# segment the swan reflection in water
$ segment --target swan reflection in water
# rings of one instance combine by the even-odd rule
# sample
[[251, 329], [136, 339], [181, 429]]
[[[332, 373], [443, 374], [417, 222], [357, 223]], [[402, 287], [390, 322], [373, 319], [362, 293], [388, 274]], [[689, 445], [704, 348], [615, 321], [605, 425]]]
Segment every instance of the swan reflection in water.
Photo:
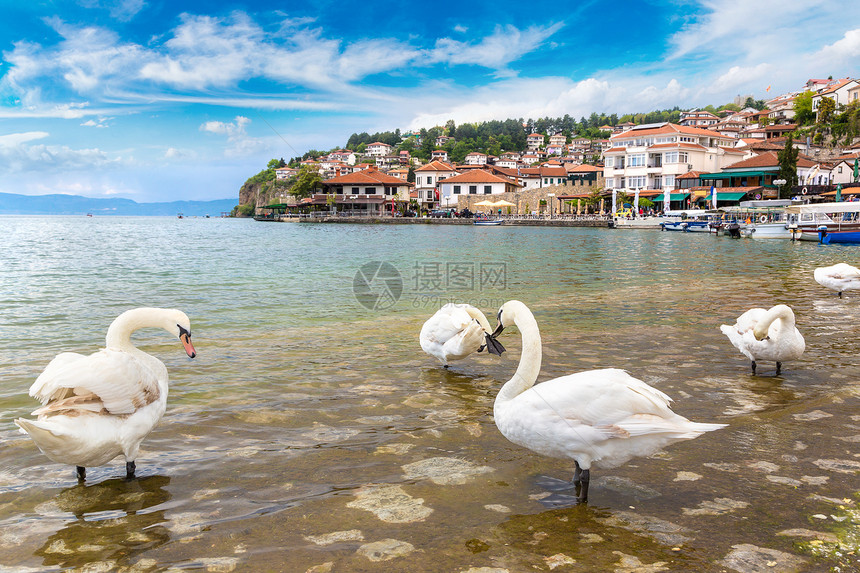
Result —
[[170, 479], [166, 476], [150, 476], [134, 480], [112, 479], [91, 485], [78, 484], [61, 492], [53, 500], [59, 510], [71, 513], [74, 517], [61, 529], [49, 537], [35, 555], [42, 557], [44, 566], [80, 567], [93, 562], [115, 562], [115, 566], [131, 563], [141, 553], [164, 544], [170, 539], [170, 532], [164, 525], [166, 508], [154, 509], [165, 504], [172, 496], [167, 489]]

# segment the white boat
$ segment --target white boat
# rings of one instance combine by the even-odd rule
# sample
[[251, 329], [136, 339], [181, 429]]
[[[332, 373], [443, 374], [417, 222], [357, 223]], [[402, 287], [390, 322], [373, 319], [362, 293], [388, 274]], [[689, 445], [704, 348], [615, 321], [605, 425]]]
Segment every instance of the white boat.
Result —
[[856, 201], [824, 203], [791, 206], [786, 208], [787, 212], [796, 216], [796, 221], [790, 226], [794, 239], [827, 243], [860, 243], [860, 202]]
[[747, 238], [770, 239], [792, 239], [792, 226], [795, 222], [796, 215], [787, 213], [786, 208], [794, 204], [791, 200], [760, 200], [743, 202], [737, 207], [733, 206], [721, 208], [725, 218], [736, 221], [740, 224], [740, 235]]
[[498, 219], [480, 219], [473, 221], [473, 224], [479, 226], [497, 226], [502, 224], [504, 220]]
[[710, 232], [709, 221], [711, 216], [711, 212], [702, 210], [684, 210], [680, 211], [667, 211], [666, 215], [670, 217], [681, 217], [681, 220], [664, 221], [661, 225], [662, 230], [671, 231], [698, 232]]

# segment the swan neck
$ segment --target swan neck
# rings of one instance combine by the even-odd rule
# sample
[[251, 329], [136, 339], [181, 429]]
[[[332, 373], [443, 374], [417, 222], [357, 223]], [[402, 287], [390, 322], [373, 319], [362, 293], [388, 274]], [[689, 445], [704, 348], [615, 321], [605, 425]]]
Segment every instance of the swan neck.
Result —
[[130, 340], [132, 333], [139, 329], [147, 327], [158, 327], [165, 328], [162, 318], [153, 312], [158, 309], [144, 308], [139, 308], [124, 312], [115, 319], [109, 327], [106, 336], [106, 348], [120, 349], [128, 351], [132, 349], [137, 350]]
[[513, 377], [501, 389], [497, 398], [497, 403], [510, 400], [533, 386], [536, 381], [540, 371], [542, 356], [542, 349], [539, 329], [532, 313], [523, 305], [518, 310], [514, 316], [514, 322], [520, 331], [522, 339], [522, 350], [519, 365]]
[[488, 333], [492, 333], [493, 329], [490, 325], [489, 322], [483, 312], [469, 305], [466, 305], [465, 309], [469, 316], [478, 321], [482, 328]]
[[784, 305], [779, 305], [769, 310], [763, 318], [764, 327], [768, 328], [778, 320], [782, 321], [776, 324], [778, 328], [792, 328], [795, 323], [794, 315], [790, 308]]

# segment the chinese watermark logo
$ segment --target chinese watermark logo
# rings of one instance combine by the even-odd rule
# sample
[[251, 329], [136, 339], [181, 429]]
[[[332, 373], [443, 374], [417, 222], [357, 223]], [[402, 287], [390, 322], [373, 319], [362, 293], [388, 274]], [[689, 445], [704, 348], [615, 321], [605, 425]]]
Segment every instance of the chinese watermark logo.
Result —
[[403, 290], [403, 282], [400, 272], [392, 265], [386, 262], [372, 261], [361, 266], [354, 276], [353, 285], [353, 291], [357, 300], [361, 305], [370, 310], [385, 310], [394, 306], [401, 297]]
[[[505, 301], [487, 297], [507, 287], [506, 262], [448, 262], [418, 261], [413, 266], [407, 283], [413, 307], [437, 307], [448, 302], [466, 303], [481, 307], [498, 307]], [[353, 283], [353, 290], [357, 301], [368, 310], [386, 310], [394, 306], [404, 294], [404, 281], [400, 272], [388, 262], [374, 261], [365, 264], [356, 272]]]

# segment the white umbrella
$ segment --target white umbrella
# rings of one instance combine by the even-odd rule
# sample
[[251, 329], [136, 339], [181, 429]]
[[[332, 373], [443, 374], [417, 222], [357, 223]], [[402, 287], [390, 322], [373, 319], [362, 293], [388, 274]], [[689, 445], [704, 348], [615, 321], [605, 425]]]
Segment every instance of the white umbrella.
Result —
[[616, 200], [617, 190], [613, 188], [612, 193], [612, 207], [611, 211], [613, 215], [616, 213], [617, 206], [616, 205]]
[[664, 203], [664, 212], [668, 212], [670, 209], [670, 197], [671, 193], [669, 189], [664, 189], [663, 197]]
[[638, 215], [639, 205], [639, 199], [640, 189], [635, 189], [633, 209], [634, 216]]

